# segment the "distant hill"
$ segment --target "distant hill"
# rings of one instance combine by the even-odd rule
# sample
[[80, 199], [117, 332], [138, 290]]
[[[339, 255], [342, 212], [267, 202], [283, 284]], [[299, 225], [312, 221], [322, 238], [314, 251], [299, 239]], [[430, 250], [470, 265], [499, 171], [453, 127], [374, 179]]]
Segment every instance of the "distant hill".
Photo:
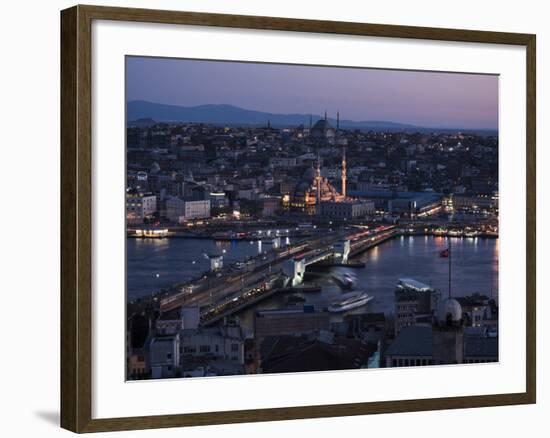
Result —
[[[127, 102], [127, 118], [129, 126], [141, 125], [144, 121], [171, 122], [191, 122], [224, 125], [239, 125], [264, 126], [269, 121], [273, 127], [309, 126], [310, 114], [278, 114], [245, 109], [227, 104], [211, 104], [189, 107], [161, 104], [137, 100]], [[348, 129], [361, 129], [382, 128], [394, 130], [419, 130], [417, 126], [385, 121], [356, 121], [340, 119], [340, 127]], [[320, 115], [311, 115], [313, 123], [322, 118]], [[335, 127], [336, 119], [328, 118], [329, 122]]]
[[154, 119], [150, 118], [139, 118], [137, 119], [128, 121], [127, 124], [128, 127], [137, 127], [144, 128], [152, 126], [156, 124], [157, 123]]

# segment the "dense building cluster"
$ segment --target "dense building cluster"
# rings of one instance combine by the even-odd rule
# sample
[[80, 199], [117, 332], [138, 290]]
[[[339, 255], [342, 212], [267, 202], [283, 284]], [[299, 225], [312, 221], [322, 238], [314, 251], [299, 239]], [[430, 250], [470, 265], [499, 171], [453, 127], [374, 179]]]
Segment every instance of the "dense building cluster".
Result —
[[496, 137], [457, 133], [453, 134], [382, 132], [340, 129], [325, 118], [305, 126], [275, 128], [267, 121], [263, 127], [240, 127], [185, 123], [169, 124], [143, 120], [131, 123], [127, 130], [127, 219], [129, 224], [164, 222], [175, 224], [206, 218], [235, 219], [281, 216], [310, 216], [338, 220], [375, 217], [426, 216], [450, 209], [471, 214], [492, 214], [498, 211], [498, 141]]
[[454, 298], [444, 297], [429, 286], [410, 279], [401, 279], [395, 291], [395, 312], [392, 316], [381, 313], [364, 312], [345, 315], [342, 320], [333, 320], [328, 312], [308, 305], [257, 311], [254, 316], [254, 336], [246, 336], [237, 320], [225, 320], [221, 325], [201, 328], [198, 307], [184, 307], [158, 317], [153, 329], [141, 348], [130, 348], [128, 355], [128, 375], [131, 379], [178, 377], [196, 377], [220, 375], [339, 370], [344, 369], [434, 365], [469, 363], [489, 363], [498, 361], [498, 307], [494, 299], [480, 294]]

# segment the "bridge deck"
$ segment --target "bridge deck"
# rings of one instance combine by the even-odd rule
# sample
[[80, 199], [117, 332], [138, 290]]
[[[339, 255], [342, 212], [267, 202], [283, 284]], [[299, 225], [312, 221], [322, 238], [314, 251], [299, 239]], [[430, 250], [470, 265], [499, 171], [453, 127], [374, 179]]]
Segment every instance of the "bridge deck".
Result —
[[[329, 237], [323, 236], [316, 239], [311, 239], [306, 243], [301, 241], [289, 248], [280, 250], [270, 254], [267, 260], [255, 259], [252, 269], [242, 272], [231, 272], [224, 276], [218, 277], [206, 276], [192, 283], [174, 288], [174, 293], [161, 300], [161, 311], [165, 312], [179, 307], [183, 305], [207, 307], [202, 314], [205, 319], [213, 308], [227, 307], [231, 302], [231, 312], [224, 312], [223, 316], [216, 316], [216, 320], [228, 314], [239, 310], [278, 292], [268, 285], [283, 276], [283, 263], [290, 259], [303, 260], [307, 266], [334, 256], [333, 245], [338, 241], [349, 236], [335, 233]], [[349, 257], [353, 257], [380, 243], [395, 236], [399, 231], [393, 227], [388, 227], [378, 232], [368, 231], [353, 234], [354, 241], [350, 245], [350, 252]], [[208, 324], [212, 321], [209, 317]]]

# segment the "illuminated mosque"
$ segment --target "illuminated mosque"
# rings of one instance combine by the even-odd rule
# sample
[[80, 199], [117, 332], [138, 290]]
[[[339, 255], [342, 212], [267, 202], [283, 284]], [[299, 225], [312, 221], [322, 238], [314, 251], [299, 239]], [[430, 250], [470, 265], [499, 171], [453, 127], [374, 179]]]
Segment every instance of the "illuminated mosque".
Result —
[[352, 200], [347, 197], [346, 139], [338, 135], [339, 131], [339, 111], [337, 114], [337, 126], [335, 130], [328, 122], [326, 112], [325, 117], [317, 121], [314, 126], [310, 129], [310, 137], [318, 144], [322, 142], [327, 143], [334, 144], [335, 141], [342, 146], [341, 179], [342, 192], [341, 193], [329, 182], [328, 178], [321, 176], [321, 161], [319, 155], [315, 166], [306, 170], [300, 181], [296, 185], [294, 191], [288, 194], [283, 197], [283, 207], [287, 210], [297, 212], [302, 212], [310, 215], [319, 214], [321, 211], [321, 203], [331, 203], [329, 204], [348, 202]]

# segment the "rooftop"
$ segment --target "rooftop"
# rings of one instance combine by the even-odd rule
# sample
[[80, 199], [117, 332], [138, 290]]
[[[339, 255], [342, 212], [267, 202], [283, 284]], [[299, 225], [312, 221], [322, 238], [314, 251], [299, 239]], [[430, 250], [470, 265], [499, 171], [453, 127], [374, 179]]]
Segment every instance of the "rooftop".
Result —
[[432, 326], [409, 326], [404, 328], [386, 350], [386, 355], [403, 356], [432, 356], [433, 348]]
[[266, 373], [322, 371], [361, 368], [367, 364], [369, 356], [374, 352], [374, 348], [365, 345], [358, 340], [346, 339], [337, 339], [332, 343], [328, 343], [305, 336], [281, 336], [277, 337], [268, 337], [262, 345], [262, 369]]
[[498, 357], [498, 337], [468, 337], [465, 341], [465, 357]]

